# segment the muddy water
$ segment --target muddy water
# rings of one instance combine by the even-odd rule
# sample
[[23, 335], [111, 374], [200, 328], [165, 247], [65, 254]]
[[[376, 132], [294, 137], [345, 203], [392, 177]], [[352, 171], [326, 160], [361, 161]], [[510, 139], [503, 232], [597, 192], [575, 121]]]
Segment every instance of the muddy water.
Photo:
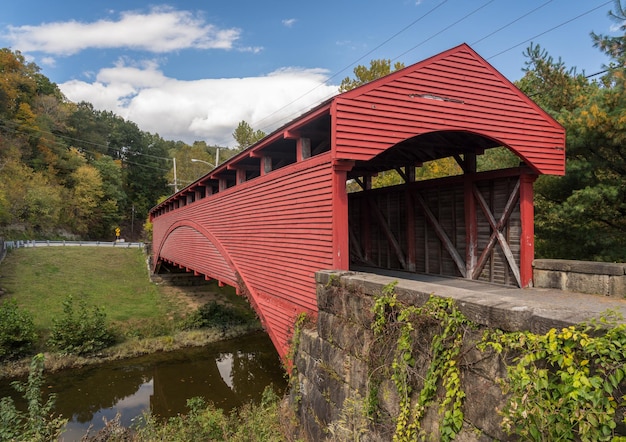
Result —
[[[205, 347], [163, 353], [82, 369], [48, 375], [45, 380], [46, 390], [57, 394], [56, 411], [70, 420], [62, 437], [65, 441], [79, 440], [92, 424], [92, 433], [103, 427], [103, 417], [111, 421], [119, 411], [122, 424], [128, 427], [147, 410], [164, 418], [187, 412], [186, 402], [189, 397], [200, 396], [228, 411], [249, 401], [259, 402], [263, 391], [267, 385], [272, 385], [277, 393], [282, 393], [286, 386], [284, 371], [274, 347], [266, 334], [259, 333]], [[11, 388], [0, 384], [0, 396], [15, 395]]]

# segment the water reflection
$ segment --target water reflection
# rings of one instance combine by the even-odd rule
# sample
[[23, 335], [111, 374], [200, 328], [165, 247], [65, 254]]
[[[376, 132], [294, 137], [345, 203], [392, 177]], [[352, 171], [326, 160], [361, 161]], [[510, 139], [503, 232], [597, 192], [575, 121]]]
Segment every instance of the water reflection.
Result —
[[[50, 375], [46, 377], [47, 390], [57, 394], [56, 411], [71, 419], [63, 436], [64, 441], [80, 440], [89, 426], [93, 425], [94, 432], [103, 427], [103, 417], [110, 421], [120, 411], [122, 424], [128, 426], [137, 417], [150, 410], [161, 417], [167, 417], [186, 412], [186, 399], [196, 396], [201, 396], [227, 411], [250, 401], [259, 401], [265, 387], [271, 384], [280, 394], [287, 384], [278, 356], [267, 335], [259, 333], [205, 347], [158, 354], [89, 368]], [[0, 386], [0, 395], [4, 396], [9, 390]]]

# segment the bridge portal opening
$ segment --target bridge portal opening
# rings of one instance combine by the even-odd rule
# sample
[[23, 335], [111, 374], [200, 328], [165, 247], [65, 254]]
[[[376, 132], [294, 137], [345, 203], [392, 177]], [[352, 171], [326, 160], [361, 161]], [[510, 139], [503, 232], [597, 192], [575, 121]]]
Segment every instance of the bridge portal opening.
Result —
[[[532, 234], [532, 203], [529, 208], [522, 203], [532, 197], [532, 183], [537, 176], [518, 155], [498, 141], [475, 133], [462, 131], [438, 131], [424, 134], [400, 142], [368, 161], [357, 161], [348, 175], [348, 193], [350, 266], [354, 269], [372, 271], [383, 269], [479, 280], [518, 287], [528, 285], [529, 276], [523, 273], [524, 260], [534, 253], [527, 234]], [[522, 213], [530, 210], [530, 225], [523, 223]]]

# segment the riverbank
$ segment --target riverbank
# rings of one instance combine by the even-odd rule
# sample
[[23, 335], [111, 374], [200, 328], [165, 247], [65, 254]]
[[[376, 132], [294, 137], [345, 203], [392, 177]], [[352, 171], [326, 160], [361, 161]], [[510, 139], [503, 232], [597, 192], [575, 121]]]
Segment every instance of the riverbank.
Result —
[[[170, 351], [188, 347], [197, 347], [261, 330], [260, 324], [245, 298], [238, 296], [231, 287], [220, 287], [214, 282], [200, 282], [196, 285], [180, 286], [153, 283], [147, 270], [145, 256], [140, 249], [122, 249], [74, 248], [57, 248], [21, 249], [10, 252], [0, 267], [1, 282], [4, 295], [0, 297], [0, 303], [13, 298], [22, 309], [31, 313], [41, 339], [34, 350], [44, 354], [46, 372], [77, 368], [159, 352]], [[66, 355], [55, 351], [46, 345], [46, 336], [55, 319], [61, 315], [63, 302], [69, 295], [86, 302], [89, 306], [96, 305], [106, 313], [108, 323], [116, 332], [119, 343], [89, 356]], [[183, 330], [181, 326], [186, 318], [203, 306], [213, 301], [238, 313], [248, 320], [242, 325]], [[0, 363], [0, 379], [20, 377], [27, 375], [32, 356]]]
[[[140, 339], [135, 338], [103, 350], [94, 355], [86, 356], [66, 355], [53, 352], [44, 352], [45, 364], [45, 371], [51, 373], [69, 369], [74, 369], [142, 356], [153, 353], [173, 351], [185, 348], [206, 346], [212, 343], [239, 337], [263, 330], [256, 324], [247, 324], [229, 327], [228, 329], [214, 328], [185, 331], [181, 331], [171, 335]], [[32, 358], [28, 357], [19, 360], [6, 362], [0, 365], [0, 380], [27, 377]]]

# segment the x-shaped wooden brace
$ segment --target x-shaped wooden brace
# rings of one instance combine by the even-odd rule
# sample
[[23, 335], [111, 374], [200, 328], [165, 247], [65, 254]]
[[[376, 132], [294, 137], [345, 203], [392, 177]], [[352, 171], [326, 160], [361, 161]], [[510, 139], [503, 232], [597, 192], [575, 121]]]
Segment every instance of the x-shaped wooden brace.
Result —
[[499, 243], [518, 285], [521, 286], [521, 282], [520, 271], [513, 254], [502, 232], [507, 223], [519, 197], [520, 183], [518, 179], [509, 197], [502, 214], [498, 222], [496, 220], [483, 196], [474, 184], [473, 193], [489, 223], [492, 230], [489, 240], [478, 261], [472, 275], [472, 279], [477, 279], [486, 264], [488, 257], [495, 245], [496, 241]]

